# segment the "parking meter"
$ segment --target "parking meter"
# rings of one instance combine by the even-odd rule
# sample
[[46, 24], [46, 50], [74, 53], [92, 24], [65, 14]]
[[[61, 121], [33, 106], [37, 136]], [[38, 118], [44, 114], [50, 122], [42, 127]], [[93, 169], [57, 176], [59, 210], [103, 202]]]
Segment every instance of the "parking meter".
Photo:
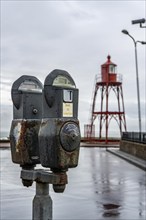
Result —
[[41, 122], [42, 116], [42, 93], [43, 85], [36, 77], [24, 75], [19, 78], [13, 83], [11, 91], [11, 95], [13, 103], [13, 118], [11, 126], [10, 135], [10, 141], [12, 160], [15, 163], [20, 164], [21, 167], [25, 169], [33, 169], [36, 164], [40, 163], [38, 134]]
[[[51, 168], [54, 173], [59, 173], [66, 172], [70, 168], [76, 167], [78, 164], [79, 151], [80, 143], [80, 133], [78, 117], [78, 90], [73, 79], [67, 71], [61, 70], [56, 69], [49, 74], [46, 78], [44, 83], [43, 102], [43, 117], [39, 133], [40, 163], [41, 161], [42, 166]], [[64, 186], [56, 186], [54, 184], [54, 191], [63, 191]]]

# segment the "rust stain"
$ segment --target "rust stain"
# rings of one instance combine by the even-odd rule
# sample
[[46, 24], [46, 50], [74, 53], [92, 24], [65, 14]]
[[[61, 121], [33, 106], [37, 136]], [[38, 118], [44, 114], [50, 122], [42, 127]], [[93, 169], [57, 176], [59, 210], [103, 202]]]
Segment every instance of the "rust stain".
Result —
[[27, 121], [23, 120], [18, 122], [14, 125], [15, 135], [14, 133], [15, 141], [15, 145], [17, 157], [20, 158], [21, 163], [22, 165], [27, 163], [31, 163], [30, 155], [29, 154], [30, 149], [31, 151], [32, 145], [32, 140], [36, 135], [37, 129], [39, 124], [34, 121]]
[[68, 180], [66, 172], [56, 172], [58, 173], [54, 173], [59, 176], [59, 182], [56, 184], [63, 185], [68, 183]]
[[21, 128], [20, 137], [18, 141], [17, 148], [19, 150], [21, 157], [22, 163], [30, 162], [28, 151], [27, 146], [27, 141], [25, 136], [27, 131], [28, 126], [26, 121], [22, 121], [21, 126]]

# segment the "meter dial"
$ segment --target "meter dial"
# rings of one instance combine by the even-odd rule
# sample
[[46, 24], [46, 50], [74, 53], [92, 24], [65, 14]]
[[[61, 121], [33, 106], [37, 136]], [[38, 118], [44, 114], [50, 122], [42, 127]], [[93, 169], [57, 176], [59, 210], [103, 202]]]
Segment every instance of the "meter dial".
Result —
[[70, 152], [74, 150], [79, 147], [80, 143], [80, 131], [78, 125], [72, 122], [67, 122], [69, 123], [65, 123], [61, 129], [60, 134], [60, 138], [62, 146], [65, 150]]

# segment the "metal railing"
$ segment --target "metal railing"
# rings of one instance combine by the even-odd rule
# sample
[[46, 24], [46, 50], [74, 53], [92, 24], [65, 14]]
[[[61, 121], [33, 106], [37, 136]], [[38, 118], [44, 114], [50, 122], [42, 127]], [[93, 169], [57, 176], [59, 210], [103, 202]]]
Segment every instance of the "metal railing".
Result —
[[146, 144], [146, 133], [142, 132], [141, 133], [139, 132], [123, 132], [122, 135], [122, 140], [125, 140], [134, 142]]

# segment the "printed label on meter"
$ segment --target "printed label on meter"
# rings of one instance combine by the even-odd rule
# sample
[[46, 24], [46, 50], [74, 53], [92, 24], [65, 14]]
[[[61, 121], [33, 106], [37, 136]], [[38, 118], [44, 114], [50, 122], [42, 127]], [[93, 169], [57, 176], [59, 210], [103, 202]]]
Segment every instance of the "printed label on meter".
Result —
[[63, 103], [63, 117], [73, 117], [73, 103]]
[[72, 102], [73, 100], [73, 91], [71, 90], [63, 90], [63, 101], [66, 102]]

